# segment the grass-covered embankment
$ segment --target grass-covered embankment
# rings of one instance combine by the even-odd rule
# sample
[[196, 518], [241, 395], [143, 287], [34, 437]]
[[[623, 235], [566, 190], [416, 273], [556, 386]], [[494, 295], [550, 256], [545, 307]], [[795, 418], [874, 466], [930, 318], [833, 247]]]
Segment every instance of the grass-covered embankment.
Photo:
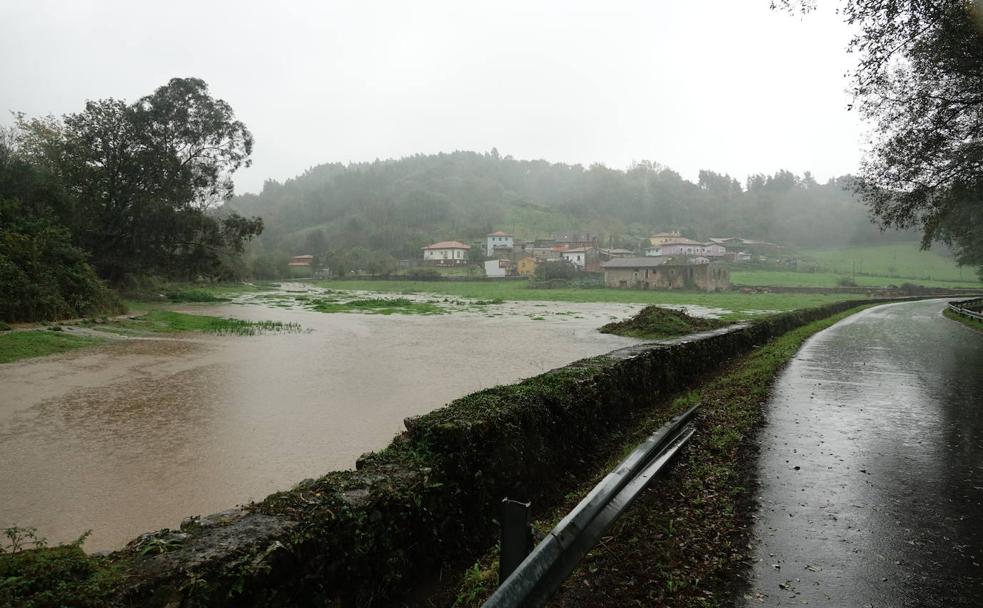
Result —
[[865, 307], [858, 307], [792, 330], [731, 364], [718, 376], [692, 392], [676, 399], [669, 410], [641, 425], [634, 439], [639, 441], [659, 427], [669, 417], [697, 404], [701, 405], [696, 434], [669, 474], [642, 495], [613, 527], [604, 543], [594, 549], [564, 586], [553, 605], [568, 607], [607, 605], [657, 605], [671, 607], [700, 607], [722, 605], [735, 591], [750, 558], [748, 546], [753, 515], [754, 461], [753, 436], [763, 419], [763, 408], [774, 380], [807, 338]]
[[821, 288], [832, 289], [842, 287], [845, 280], [852, 282], [859, 288], [888, 288], [892, 286], [913, 285], [930, 288], [947, 289], [983, 289], [983, 283], [974, 280], [971, 273], [967, 273], [967, 278], [962, 280], [921, 279], [886, 276], [854, 274], [850, 272], [843, 273], [775, 270], [743, 270], [735, 267], [731, 274], [731, 283], [740, 286], [762, 287]]
[[713, 330], [730, 324], [716, 319], [689, 316], [686, 312], [654, 306], [648, 306], [634, 316], [623, 321], [613, 322], [604, 325], [598, 330], [602, 333], [645, 339], [656, 339], [667, 338]]
[[121, 291], [121, 297], [130, 302], [138, 302], [207, 303], [227, 302], [243, 294], [274, 290], [278, 283], [268, 282], [257, 282], [253, 283], [237, 282], [197, 283], [173, 282], [151, 278], [147, 278]]
[[102, 344], [105, 340], [97, 337], [72, 335], [64, 332], [41, 329], [29, 331], [8, 331], [0, 333], [0, 364], [7, 363], [23, 359], [45, 356], [64, 352], [80, 348]]
[[966, 326], [979, 332], [983, 332], [983, 321], [981, 321], [960, 315], [947, 308], [943, 311], [943, 315], [948, 318], [961, 323]]
[[[150, 310], [143, 315], [120, 318], [87, 319], [52, 327], [29, 330], [0, 332], [0, 364], [24, 359], [40, 357], [103, 344], [118, 336], [140, 337], [154, 334], [191, 333], [249, 336], [271, 333], [297, 333], [302, 331], [300, 324], [275, 321], [251, 321], [161, 310]], [[88, 330], [84, 336], [62, 331], [63, 327], [71, 328], [78, 327]]]
[[[534, 527], [545, 534], [635, 447], [669, 420], [694, 405], [701, 405], [696, 434], [669, 474], [644, 492], [571, 576], [551, 605], [564, 606], [719, 606], [735, 586], [747, 558], [746, 547], [752, 511], [753, 471], [752, 435], [762, 419], [762, 408], [773, 380], [808, 337], [865, 307], [860, 306], [796, 328], [726, 365], [694, 390], [657, 400], [637, 412], [624, 433], [615, 433], [583, 470], [581, 480], [556, 506], [538, 515]], [[497, 587], [497, 549], [492, 550], [456, 579], [460, 583], [430, 606], [453, 602], [458, 607], [478, 607]]]

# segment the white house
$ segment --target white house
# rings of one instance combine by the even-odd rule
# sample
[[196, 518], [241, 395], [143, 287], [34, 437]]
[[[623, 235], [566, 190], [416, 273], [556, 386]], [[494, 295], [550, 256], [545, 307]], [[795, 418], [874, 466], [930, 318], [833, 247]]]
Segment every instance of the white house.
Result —
[[584, 248], [574, 248], [560, 251], [562, 259], [570, 262], [579, 269], [584, 269], [586, 264], [586, 260], [588, 249]]
[[501, 231], [497, 231], [487, 235], [487, 242], [486, 253], [489, 257], [495, 255], [495, 248], [513, 248], [513, 236], [507, 233]]
[[442, 265], [466, 264], [468, 259], [468, 253], [470, 246], [464, 244], [456, 241], [445, 241], [432, 244], [423, 248], [423, 258], [425, 262]]
[[646, 256], [676, 256], [680, 255], [695, 256], [720, 257], [726, 253], [726, 249], [719, 244], [713, 242], [707, 243], [702, 243], [684, 238], [679, 238], [673, 241], [664, 243], [647, 248], [645, 252]]
[[724, 256], [727, 252], [726, 248], [722, 245], [718, 243], [713, 242], [709, 242], [705, 244], [705, 248], [704, 255], [711, 258], [716, 257], [720, 257]]
[[486, 277], [504, 277], [508, 276], [510, 267], [510, 260], [504, 259], [497, 259], [493, 260], [489, 260], [484, 262], [485, 273]]

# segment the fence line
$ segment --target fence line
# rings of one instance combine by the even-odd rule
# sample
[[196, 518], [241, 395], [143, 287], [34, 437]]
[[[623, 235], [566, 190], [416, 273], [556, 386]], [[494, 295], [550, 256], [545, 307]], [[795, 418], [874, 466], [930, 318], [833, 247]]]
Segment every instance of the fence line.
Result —
[[[983, 298], [967, 300], [948, 303], [948, 309], [961, 316], [979, 321], [983, 321]], [[980, 310], [972, 310], [977, 307]]]
[[483, 608], [510, 608], [543, 606], [619, 516], [689, 439], [695, 431], [690, 423], [696, 414], [697, 407], [693, 407], [664, 425], [637, 448], [585, 496], [577, 506], [560, 521], [539, 545], [535, 547], [483, 605]]

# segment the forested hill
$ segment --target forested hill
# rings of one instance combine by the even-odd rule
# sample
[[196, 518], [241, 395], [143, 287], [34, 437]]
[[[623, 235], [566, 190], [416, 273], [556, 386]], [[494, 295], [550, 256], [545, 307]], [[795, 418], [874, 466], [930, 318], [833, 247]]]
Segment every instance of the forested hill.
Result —
[[668, 168], [644, 161], [625, 171], [595, 165], [588, 167], [502, 157], [494, 150], [490, 153], [458, 152], [346, 165], [330, 164], [318, 166], [282, 184], [268, 180], [260, 194], [235, 197], [227, 206], [243, 214], [262, 216], [266, 228], [260, 239], [265, 252], [303, 253], [306, 247], [325, 247], [331, 250], [361, 248], [403, 258], [417, 258], [420, 247], [434, 241], [480, 239], [493, 229], [505, 229], [524, 239], [567, 231], [599, 233], [605, 243], [632, 247], [655, 230], [679, 229], [694, 238], [736, 235], [804, 247], [826, 247], [892, 239], [869, 222], [865, 208], [852, 197], [847, 176], [820, 185], [809, 174], [798, 176], [786, 171], [752, 177], [744, 185], [728, 176], [702, 170], [696, 184]]

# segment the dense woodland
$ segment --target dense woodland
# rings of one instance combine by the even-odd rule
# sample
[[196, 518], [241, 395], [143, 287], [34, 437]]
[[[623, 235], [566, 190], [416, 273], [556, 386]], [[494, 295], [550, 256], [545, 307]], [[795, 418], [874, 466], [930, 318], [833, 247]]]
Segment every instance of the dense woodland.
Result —
[[323, 164], [283, 183], [268, 180], [260, 194], [235, 197], [226, 206], [240, 214], [261, 216], [266, 228], [254, 246], [256, 271], [274, 275], [290, 255], [309, 253], [321, 256], [333, 267], [383, 269], [398, 259], [419, 259], [421, 247], [440, 239], [477, 240], [494, 229], [506, 229], [520, 238], [535, 238], [561, 232], [589, 232], [600, 235], [603, 244], [634, 248], [654, 231], [678, 229], [691, 238], [738, 236], [803, 247], [829, 247], [898, 239], [912, 239], [911, 233], [883, 232], [870, 222], [866, 208], [854, 197], [849, 176], [819, 183], [808, 174], [799, 176], [783, 170], [773, 175], [755, 175], [742, 184], [732, 177], [702, 170], [695, 184], [669, 168], [650, 162], [639, 162], [627, 170], [512, 159], [493, 150], [489, 153], [459, 152], [347, 165]]
[[82, 111], [60, 117], [27, 118], [19, 115], [14, 129], [0, 130], [0, 321], [33, 321], [111, 312], [121, 309], [112, 288], [125, 289], [159, 277], [184, 280], [233, 278], [246, 272], [240, 263], [244, 244], [262, 230], [262, 221], [216, 210], [216, 205], [232, 195], [231, 173], [249, 162], [253, 138], [226, 102], [209, 96], [206, 84], [197, 78], [176, 78], [133, 103], [112, 99], [88, 101]]

